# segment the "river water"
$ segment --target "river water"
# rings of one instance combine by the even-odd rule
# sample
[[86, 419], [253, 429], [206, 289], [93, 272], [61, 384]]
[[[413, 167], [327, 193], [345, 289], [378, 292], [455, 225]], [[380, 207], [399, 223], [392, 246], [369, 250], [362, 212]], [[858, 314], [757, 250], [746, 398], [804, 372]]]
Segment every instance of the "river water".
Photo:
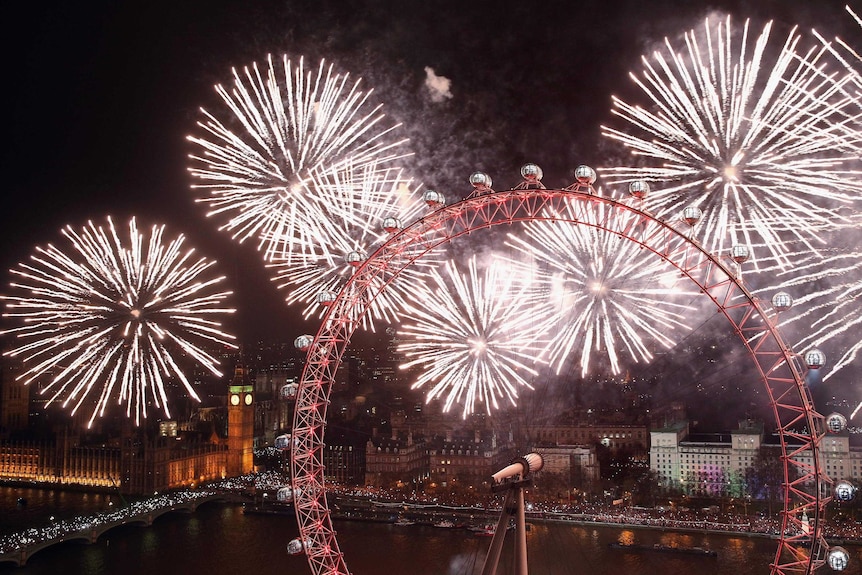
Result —
[[[240, 504], [206, 503], [194, 513], [171, 513], [157, 519], [151, 527], [121, 527], [105, 533], [96, 544], [66, 543], [36, 553], [23, 568], [0, 565], [0, 575], [152, 575], [156, 574], [209, 575], [302, 575], [310, 572], [304, 557], [287, 555], [286, 543], [298, 534], [294, 519], [290, 516], [245, 514]], [[654, 530], [534, 523], [528, 534], [528, 556], [531, 575], [690, 575], [696, 573], [715, 575], [751, 575], [768, 573], [776, 542], [767, 539], [702, 533], [684, 534]], [[475, 575], [480, 573], [491, 538], [479, 537], [466, 530], [347, 521], [334, 523], [349, 570], [356, 575], [386, 574], [433, 575]], [[0, 529], [4, 534], [30, 524], [41, 524], [52, 515], [60, 519], [76, 511], [93, 512], [117, 502], [116, 496], [63, 492], [0, 488]], [[700, 546], [718, 551], [715, 558], [643, 551], [633, 552], [608, 548], [608, 544], [615, 541], [643, 544], [661, 543], [680, 546]], [[843, 572], [852, 575], [862, 574], [862, 547], [851, 547], [851, 567]], [[510, 565], [511, 545], [505, 546], [502, 563]], [[27, 497], [28, 505], [20, 508], [14, 503], [20, 497]]]

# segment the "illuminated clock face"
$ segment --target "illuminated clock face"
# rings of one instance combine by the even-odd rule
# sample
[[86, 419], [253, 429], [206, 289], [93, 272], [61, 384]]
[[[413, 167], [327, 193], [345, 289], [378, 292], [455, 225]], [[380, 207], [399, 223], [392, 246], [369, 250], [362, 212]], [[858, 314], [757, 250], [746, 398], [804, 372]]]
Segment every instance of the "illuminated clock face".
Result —
[[230, 397], [230, 403], [235, 406], [240, 404], [240, 396], [233, 393]]
[[251, 405], [253, 400], [253, 398], [251, 394], [245, 394], [244, 399], [245, 405]]

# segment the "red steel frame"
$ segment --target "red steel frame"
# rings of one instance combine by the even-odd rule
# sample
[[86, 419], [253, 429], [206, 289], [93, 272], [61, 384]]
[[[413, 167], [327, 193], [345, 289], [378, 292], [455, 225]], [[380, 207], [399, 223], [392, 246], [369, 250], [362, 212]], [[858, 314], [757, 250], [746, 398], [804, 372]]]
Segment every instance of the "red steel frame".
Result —
[[[509, 191], [477, 190], [466, 198], [450, 205], [433, 204], [431, 214], [396, 232], [355, 271], [332, 302], [309, 349], [298, 392], [292, 432], [294, 446], [290, 461], [297, 519], [309, 566], [314, 575], [349, 574], [336, 538], [326, 500], [323, 458], [323, 441], [330, 390], [338, 367], [352, 336], [372, 302], [406, 268], [441, 245], [476, 230], [500, 225], [542, 220], [592, 226], [629, 239], [667, 262], [696, 284], [727, 319], [747, 349], [769, 396], [776, 422], [785, 479], [782, 485], [784, 499], [778, 548], [769, 572], [773, 574], [810, 573], [824, 564], [828, 546], [822, 534], [825, 506], [831, 498], [831, 481], [822, 470], [819, 454], [821, 438], [826, 434], [824, 418], [816, 412], [804, 379], [805, 365], [781, 338], [775, 319], [745, 287], [735, 271], [735, 264], [705, 251], [682, 222], [667, 222], [639, 209], [637, 199], [618, 200], [596, 194], [590, 185], [577, 183], [565, 189], [546, 190], [539, 184], [523, 184]], [[808, 527], [803, 527], [803, 513], [808, 516]], [[798, 460], [803, 453], [807, 462]]]

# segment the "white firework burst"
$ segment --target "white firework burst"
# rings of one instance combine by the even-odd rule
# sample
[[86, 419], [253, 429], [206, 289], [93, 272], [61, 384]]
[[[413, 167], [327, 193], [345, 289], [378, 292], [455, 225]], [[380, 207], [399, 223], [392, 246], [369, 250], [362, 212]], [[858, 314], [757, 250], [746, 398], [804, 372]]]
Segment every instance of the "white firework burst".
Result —
[[[621, 353], [630, 361], [650, 361], [656, 348], [668, 349], [674, 345], [674, 332], [688, 330], [687, 315], [695, 309], [689, 303], [696, 295], [681, 285], [679, 273], [657, 257], [648, 259], [639, 244], [587, 222], [572, 225], [543, 221], [528, 224], [524, 237], [509, 235], [509, 245], [532, 257], [541, 270], [550, 297], [533, 312], [534, 321], [556, 326], [543, 352], [558, 373], [576, 356], [582, 375], [586, 375], [595, 356], [606, 358], [611, 373], [621, 373]], [[603, 222], [614, 229], [625, 229], [635, 222], [633, 212], [612, 211], [602, 203], [595, 207], [595, 222]], [[573, 214], [560, 214], [557, 219], [573, 221], [577, 219]]]
[[221, 376], [211, 347], [235, 347], [232, 336], [222, 331], [218, 318], [235, 310], [222, 306], [232, 292], [218, 290], [223, 277], [208, 277], [214, 264], [194, 255], [194, 250], [184, 250], [184, 236], [164, 243], [164, 226], [153, 226], [148, 239], [138, 228], [134, 218], [129, 221], [127, 239], [120, 237], [110, 217], [105, 228], [91, 223], [79, 231], [67, 226], [62, 233], [71, 244], [68, 252], [53, 245], [37, 249], [31, 260], [11, 270], [14, 277], [11, 294], [1, 296], [6, 303], [5, 318], [22, 325], [3, 331], [16, 337], [13, 349], [3, 354], [21, 359], [25, 368], [19, 378], [28, 384], [38, 380], [50, 396], [49, 402], [60, 401], [75, 412], [89, 401], [93, 408], [90, 424], [113, 402], [125, 405], [126, 413], [138, 423], [152, 403], [170, 417], [165, 386], [172, 381], [180, 382], [190, 396], [197, 399], [197, 394], [174, 355], [179, 354], [190, 358], [217, 376]]
[[844, 210], [858, 199], [857, 182], [860, 174], [852, 168], [859, 150], [846, 139], [846, 124], [837, 125], [853, 105], [832, 78], [824, 47], [797, 54], [800, 37], [794, 29], [778, 47], [769, 43], [772, 24], [767, 24], [751, 45], [747, 21], [738, 39], [728, 19], [716, 22], [706, 20], [702, 33], [687, 32], [683, 51], [678, 51], [666, 38], [664, 50], [642, 59], [644, 71], [630, 76], [649, 100], [649, 109], [614, 98], [612, 112], [629, 124], [626, 130], [602, 127], [603, 136], [621, 143], [644, 162], [645, 166], [609, 168], [603, 171], [608, 181], [619, 183], [646, 180], [654, 190], [646, 200], [647, 209], [662, 217], [675, 216], [686, 206], [700, 207], [704, 214], [701, 230], [705, 247], [717, 254], [734, 244], [751, 245], [757, 258], [771, 257], [785, 265], [790, 264], [788, 242], [803, 243], [809, 250], [823, 247], [823, 230], [844, 222]]
[[448, 411], [454, 403], [461, 403], [464, 418], [476, 411], [478, 403], [482, 403], [488, 413], [499, 407], [501, 399], [515, 405], [520, 388], [533, 389], [529, 379], [537, 375], [536, 357], [541, 349], [544, 329], [535, 322], [528, 311], [535, 306], [533, 298], [538, 296], [529, 277], [529, 270], [517, 267], [517, 263], [496, 259], [481, 271], [474, 256], [469, 260], [467, 273], [463, 273], [453, 261], [446, 262], [444, 275], [435, 270], [429, 274], [428, 291], [405, 310], [404, 321], [398, 330], [398, 335], [404, 342], [397, 347], [407, 358], [401, 369], [418, 368], [422, 370], [413, 385], [414, 389], [430, 386], [426, 396], [428, 401], [445, 396], [444, 409]]
[[[832, 122], [834, 129], [842, 134], [845, 141], [858, 149], [862, 144], [862, 132], [860, 128], [862, 124], [862, 55], [846, 41], [837, 37], [831, 42], [814, 30], [814, 35], [819, 39], [826, 50], [834, 57], [844, 74], [839, 76], [833, 76], [829, 78], [834, 84], [836, 92], [841, 93], [849, 104], [835, 107], [840, 114]], [[846, 10], [861, 29], [862, 20], [849, 6], [845, 6]]]
[[[309, 202], [314, 208], [315, 225], [324, 230], [315, 244], [308, 246], [302, 251], [283, 250], [267, 266], [275, 271], [274, 279], [280, 289], [287, 290], [286, 302], [305, 304], [304, 315], [308, 318], [321, 308], [317, 305], [319, 297], [330, 297], [339, 290], [345, 276], [349, 276], [358, 264], [362, 263], [395, 232], [417, 218], [426, 207], [419, 199], [418, 188], [397, 169], [378, 169], [373, 163], [329, 174], [318, 179], [317, 192], [309, 196]], [[380, 289], [363, 321], [364, 327], [373, 329], [374, 320], [394, 321], [405, 299], [405, 289], [421, 280], [427, 263], [411, 266], [384, 290]]]
[[768, 288], [758, 290], [759, 293], [771, 294], [785, 292], [792, 297], [793, 305], [791, 309], [782, 313], [780, 317], [780, 327], [787, 330], [795, 342], [792, 348], [802, 351], [812, 348], [832, 349], [841, 350], [830, 361], [829, 371], [824, 375], [824, 381], [835, 375], [838, 371], [854, 362], [862, 351], [862, 342], [857, 339], [862, 323], [862, 266], [862, 252], [839, 251], [828, 255], [808, 254], [790, 271], [769, 270], [775, 273], [776, 282]]
[[328, 232], [328, 223], [319, 216], [315, 195], [321, 180], [335, 180], [352, 190], [351, 174], [365, 174], [360, 168], [369, 164], [376, 167], [404, 156], [398, 150], [405, 140], [390, 140], [396, 125], [385, 126], [381, 105], [373, 106], [369, 103], [370, 92], [359, 90], [360, 80], [350, 85], [348, 75], [334, 74], [333, 66], [321, 61], [316, 70], [307, 70], [302, 59], [295, 65], [284, 55], [279, 66], [270, 55], [263, 73], [256, 63], [240, 72], [235, 70], [232, 90], [220, 85], [215, 88], [230, 112], [223, 119], [203, 109], [204, 120], [198, 123], [205, 135], [189, 137], [202, 151], [192, 156], [191, 174], [200, 182], [192, 187], [207, 194], [197, 200], [209, 207], [208, 215], [227, 221], [221, 226], [239, 241], [255, 238], [266, 259], [289, 257], [284, 252], [313, 253], [314, 248]]

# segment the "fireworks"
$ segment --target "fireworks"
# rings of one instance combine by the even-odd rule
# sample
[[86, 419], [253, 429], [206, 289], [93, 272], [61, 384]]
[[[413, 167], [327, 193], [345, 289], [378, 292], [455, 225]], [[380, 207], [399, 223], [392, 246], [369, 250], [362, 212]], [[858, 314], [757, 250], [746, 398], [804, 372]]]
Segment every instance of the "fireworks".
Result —
[[120, 238], [110, 217], [106, 228], [90, 223], [79, 232], [68, 226], [61, 232], [71, 243], [69, 254], [52, 245], [38, 249], [29, 263], [21, 263], [11, 272], [17, 279], [10, 285], [17, 294], [3, 296], [7, 310], [3, 316], [22, 324], [3, 333], [16, 335], [16, 347], [3, 355], [22, 359], [25, 371], [18, 377], [26, 383], [40, 382], [50, 399], [72, 407], [73, 414], [84, 405], [94, 406], [89, 424], [104, 412], [112, 400], [125, 405], [127, 415], [139, 423], [151, 402], [170, 416], [165, 385], [178, 380], [190, 396], [199, 399], [174, 354], [190, 357], [218, 377], [217, 360], [204, 346], [231, 346], [233, 337], [221, 331], [217, 317], [235, 311], [221, 306], [231, 292], [217, 291], [223, 277], [206, 279], [214, 263], [195, 257], [193, 250], [183, 251], [184, 237], [163, 243], [164, 226], [153, 226], [148, 240], [138, 229], [134, 219], [130, 220], [128, 242]]
[[495, 260], [481, 273], [473, 256], [469, 261], [467, 274], [463, 274], [452, 261], [446, 263], [444, 276], [435, 270], [430, 273], [429, 290], [420, 300], [423, 307], [409, 306], [405, 312], [405, 320], [397, 334], [404, 342], [397, 347], [407, 358], [401, 369], [418, 367], [423, 370], [413, 385], [414, 389], [431, 385], [426, 397], [429, 401], [445, 395], [444, 409], [448, 411], [454, 403], [462, 403], [464, 418], [475, 412], [477, 402], [484, 403], [487, 412], [499, 408], [499, 400], [507, 400], [514, 405], [520, 388], [533, 388], [527, 378], [538, 374], [533, 366], [541, 344], [542, 329], [530, 314], [536, 295], [529, 279], [529, 270], [516, 269], [517, 263]]
[[[793, 269], [785, 273], [774, 269], [778, 282], [770, 291], [784, 290], [794, 295], [794, 307], [781, 315], [781, 327], [796, 335], [794, 348], [802, 351], [815, 347], [831, 350], [829, 371], [822, 379], [827, 380], [839, 371], [855, 362], [862, 350], [862, 344], [857, 335], [862, 324], [862, 309], [859, 304], [862, 293], [862, 254], [855, 251], [858, 241], [853, 238], [852, 230], [858, 229], [858, 211], [851, 219], [848, 229], [830, 231], [839, 233], [832, 236], [829, 243], [834, 248], [830, 253], [810, 253], [802, 250]], [[849, 44], [837, 37], [832, 43], [815, 31], [824, 48], [834, 59], [844, 73], [830, 75], [827, 79], [832, 85], [834, 92], [842, 98], [840, 105], [834, 106], [835, 116], [831, 121], [833, 131], [841, 136], [845, 145], [859, 147], [862, 141], [859, 129], [862, 124], [862, 77], [860, 73], [862, 58]], [[846, 10], [861, 28], [862, 20], [847, 5]], [[862, 406], [861, 402], [854, 410], [851, 417], [855, 416]], [[858, 185], [858, 178], [850, 182]]]
[[822, 379], [827, 380], [843, 368], [854, 362], [862, 351], [862, 344], [857, 335], [862, 324], [862, 309], [859, 305], [862, 289], [862, 252], [838, 252], [824, 257], [820, 255], [810, 255], [790, 272], [777, 274], [778, 284], [769, 288], [770, 292], [787, 291], [793, 298], [793, 307], [781, 315], [780, 327], [796, 337], [794, 349], [802, 351], [812, 348], [841, 349], [842, 353], [830, 359], [830, 370]]
[[[573, 356], [579, 358], [582, 377], [588, 373], [592, 357], [598, 354], [605, 357], [612, 374], [621, 373], [619, 350], [624, 350], [629, 360], [649, 362], [653, 356], [651, 349], [656, 345], [666, 348], [673, 347], [672, 330], [686, 329], [686, 313], [695, 309], [686, 303], [697, 295], [679, 286], [679, 275], [658, 258], [647, 260], [639, 244], [606, 230], [583, 223], [563, 226], [556, 222], [534, 222], [526, 226], [525, 238], [509, 235], [509, 244], [532, 256], [543, 269], [549, 286], [549, 301], [535, 310], [534, 317], [543, 317], [557, 326], [544, 351], [558, 374]], [[609, 218], [635, 218], [629, 211], [610, 211], [604, 204], [596, 204], [595, 221], [605, 221]], [[627, 228], [626, 222], [619, 221], [609, 226], [615, 229]], [[559, 219], [575, 220], [570, 214]]]
[[400, 157], [396, 150], [404, 141], [391, 142], [386, 140], [397, 126], [382, 127], [384, 117], [379, 106], [371, 107], [368, 100], [371, 93], [359, 90], [359, 80], [350, 86], [347, 75], [334, 74], [332, 67], [321, 62], [316, 72], [305, 69], [302, 58], [296, 66], [285, 55], [279, 68], [270, 56], [264, 75], [256, 64], [240, 72], [233, 70], [234, 87], [230, 90], [220, 85], [215, 88], [231, 113], [223, 120], [202, 109], [205, 120], [197, 125], [207, 133], [204, 137], [188, 137], [203, 150], [203, 155], [192, 155], [191, 174], [202, 182], [192, 187], [209, 193], [199, 200], [210, 208], [208, 215], [228, 219], [221, 227], [240, 241], [255, 237], [266, 259], [286, 258], [298, 252], [316, 260], [315, 247], [330, 230], [329, 218], [320, 213], [316, 196], [320, 180], [335, 181], [351, 190], [356, 186], [350, 175], [366, 176], [364, 166], [377, 166]]
[[[389, 142], [387, 138], [397, 126], [381, 127], [384, 119], [379, 106], [366, 110], [370, 93], [359, 91], [359, 82], [348, 85], [348, 77], [335, 74], [322, 62], [315, 73], [305, 70], [302, 59], [296, 67], [285, 57], [279, 74], [271, 57], [264, 77], [256, 65], [240, 74], [234, 70], [234, 90], [216, 87], [233, 116], [230, 120], [244, 129], [236, 134], [221, 121], [204, 110], [206, 122], [199, 124], [208, 134], [208, 138], [189, 138], [204, 149], [204, 156], [194, 156], [193, 175], [205, 183], [194, 187], [209, 191], [209, 196], [198, 200], [210, 206], [210, 216], [230, 216], [223, 228], [231, 231], [236, 239], [256, 238], [280, 288], [290, 290], [285, 299], [290, 304], [301, 303], [306, 317], [313, 314], [320, 295], [337, 291], [342, 277], [352, 269], [347, 257], [362, 259], [387, 238], [382, 221], [390, 216], [406, 221], [416, 217], [421, 206], [415, 184], [391, 163], [402, 156], [395, 152], [404, 141]], [[373, 317], [392, 320], [401, 297], [396, 284], [374, 301], [364, 326], [373, 326]]]
[[[280, 288], [289, 290], [286, 300], [289, 304], [302, 303], [306, 305], [304, 314], [307, 318], [320, 308], [315, 305], [320, 294], [337, 292], [344, 276], [352, 273], [355, 264], [360, 264], [404, 222], [416, 219], [425, 206], [419, 199], [418, 189], [411, 189], [409, 180], [397, 169], [380, 170], [373, 164], [366, 164], [355, 171], [350, 169], [318, 179], [317, 193], [308, 199], [321, 230], [315, 244], [308, 246], [305, 253], [281, 252], [267, 266], [275, 270], [275, 280]], [[402, 286], [408, 286], [417, 281], [423, 266], [412, 266], [392, 284], [379, 294], [370, 307], [371, 317], [365, 317], [366, 327], [373, 325], [373, 318], [393, 321], [404, 300]], [[395, 230], [386, 230], [385, 219], [397, 217]], [[349, 257], [355, 257], [356, 261], [348, 262]]]
[[822, 231], [844, 220], [843, 210], [858, 196], [855, 182], [860, 174], [847, 167], [859, 154], [848, 142], [845, 118], [853, 104], [831, 80], [825, 64], [825, 47], [799, 56], [796, 52], [800, 37], [793, 30], [777, 52], [769, 43], [771, 24], [767, 24], [752, 46], [749, 42], [749, 27], [747, 21], [737, 42], [728, 19], [714, 26], [708, 19], [700, 36], [694, 30], [685, 35], [685, 50], [681, 54], [665, 39], [666, 50], [654, 52], [652, 61], [643, 57], [644, 73], [631, 76], [651, 102], [652, 110], [613, 98], [613, 112], [631, 125], [632, 134], [603, 126], [603, 135], [624, 144], [633, 154], [643, 158], [647, 166], [605, 169], [604, 174], [613, 182], [650, 181], [655, 191], [646, 199], [648, 209], [660, 216], [675, 216], [686, 206], [698, 206], [705, 214], [699, 231], [707, 249], [717, 253], [736, 243], [761, 248], [754, 251], [757, 257], [771, 256], [786, 266], [789, 262], [788, 242], [801, 243], [813, 251], [823, 245]]
[[[862, 119], [862, 101], [859, 96], [862, 92], [862, 56], [844, 40], [836, 38], [834, 42], [838, 47], [833, 46], [831, 42], [815, 31], [815, 35], [843, 69], [846, 74], [832, 78], [836, 91], [843, 95], [850, 103], [849, 107], [842, 106], [838, 108], [843, 115], [833, 121], [836, 130], [840, 130], [846, 142], [859, 147], [862, 142], [862, 134], [859, 129]], [[849, 6], [845, 6], [846, 10], [862, 29], [862, 20]]]

